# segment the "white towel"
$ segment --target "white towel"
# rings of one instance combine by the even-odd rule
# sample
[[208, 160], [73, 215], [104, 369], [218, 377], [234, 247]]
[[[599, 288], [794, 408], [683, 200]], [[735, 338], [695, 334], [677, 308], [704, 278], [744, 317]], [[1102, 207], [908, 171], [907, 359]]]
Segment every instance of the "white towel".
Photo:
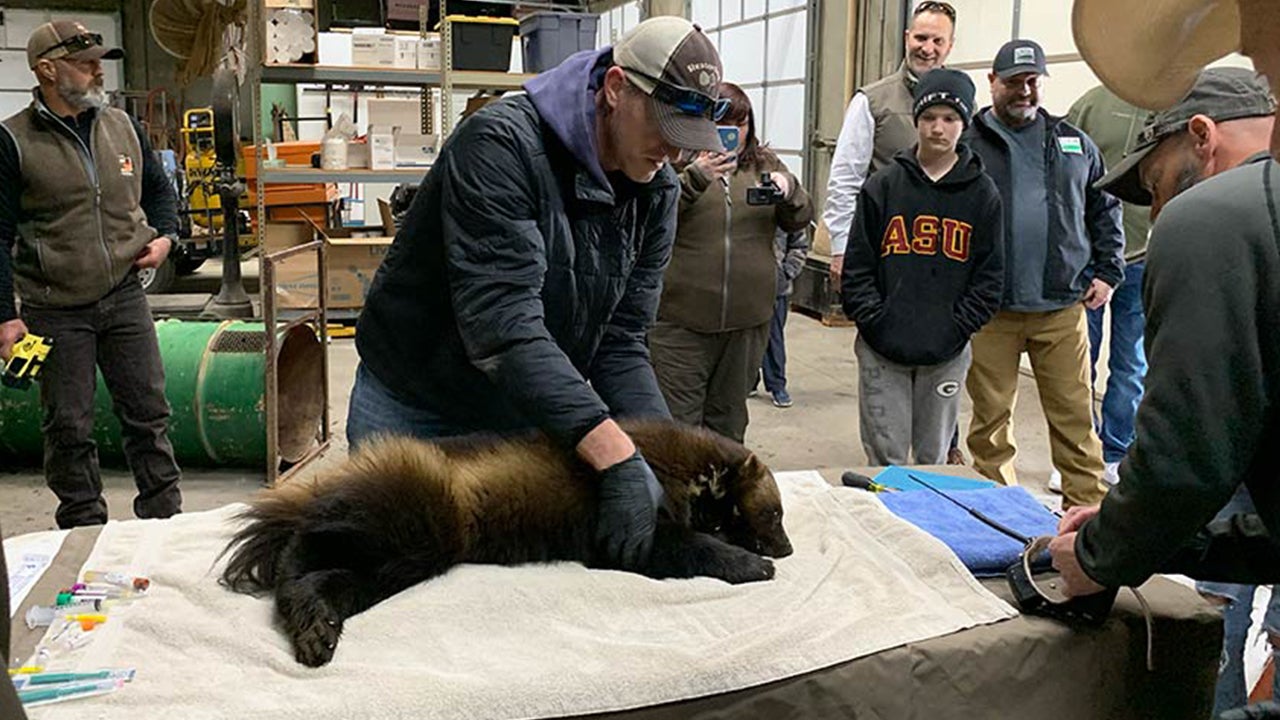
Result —
[[771, 682], [897, 646], [1012, 617], [1017, 611], [982, 588], [944, 546], [897, 518], [866, 492], [828, 486], [816, 473], [782, 473], [779, 477], [794, 555], [778, 561], [775, 581], [736, 586], [710, 579], [657, 581], [624, 572], [591, 571], [572, 563], [510, 567], [467, 565], [399, 594], [347, 622], [333, 662], [317, 670], [296, 664], [287, 641], [272, 625], [272, 601], [234, 594], [218, 586], [212, 563], [234, 529], [228, 518], [242, 506], [178, 516], [167, 521], [127, 521], [106, 525], [85, 568], [133, 570], [152, 578], [150, 597], [115, 612], [74, 663], [75, 668], [137, 667], [137, 678], [118, 693], [33, 710], [32, 720], [103, 718], [263, 718], [310, 720], [361, 718], [537, 718], [625, 709], [720, 693]]

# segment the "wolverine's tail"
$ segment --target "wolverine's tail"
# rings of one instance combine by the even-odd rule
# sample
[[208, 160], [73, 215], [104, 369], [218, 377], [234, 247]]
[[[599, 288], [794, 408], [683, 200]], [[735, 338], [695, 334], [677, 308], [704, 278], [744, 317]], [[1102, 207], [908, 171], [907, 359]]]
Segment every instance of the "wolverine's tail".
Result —
[[237, 532], [219, 557], [232, 553], [219, 581], [234, 592], [255, 594], [274, 589], [277, 583], [281, 560], [302, 523], [301, 507], [293, 497], [267, 497], [256, 500], [250, 508], [237, 515], [237, 520], [248, 521], [247, 525]]

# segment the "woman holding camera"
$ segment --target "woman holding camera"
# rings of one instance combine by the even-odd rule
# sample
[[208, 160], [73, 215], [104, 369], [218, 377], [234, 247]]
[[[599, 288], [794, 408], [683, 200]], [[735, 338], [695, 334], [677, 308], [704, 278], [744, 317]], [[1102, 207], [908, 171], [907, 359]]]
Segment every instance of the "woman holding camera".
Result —
[[657, 379], [674, 419], [703, 426], [741, 443], [748, 421], [746, 402], [748, 390], [754, 382], [766, 347], [775, 302], [778, 259], [775, 253], [775, 233], [804, 231], [813, 216], [809, 197], [783, 163], [757, 138], [752, 107], [745, 93], [733, 83], [721, 83], [719, 97], [729, 99], [728, 109], [718, 121], [726, 153], [703, 153], [679, 170], [682, 189], [674, 251], [666, 273], [657, 322], [649, 334], [650, 351]]

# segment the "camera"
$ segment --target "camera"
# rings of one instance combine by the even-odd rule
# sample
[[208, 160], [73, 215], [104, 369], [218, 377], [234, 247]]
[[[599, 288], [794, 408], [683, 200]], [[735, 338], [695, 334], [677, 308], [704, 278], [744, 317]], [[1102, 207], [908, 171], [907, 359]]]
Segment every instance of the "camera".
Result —
[[762, 173], [759, 186], [747, 188], [746, 201], [748, 205], [757, 206], [775, 205], [783, 201], [783, 193], [773, 181], [770, 173]]

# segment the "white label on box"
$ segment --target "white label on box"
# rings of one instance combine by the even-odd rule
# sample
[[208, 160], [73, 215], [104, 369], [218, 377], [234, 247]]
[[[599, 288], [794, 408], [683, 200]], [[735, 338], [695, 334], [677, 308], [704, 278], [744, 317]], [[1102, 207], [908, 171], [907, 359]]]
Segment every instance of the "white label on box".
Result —
[[360, 34], [352, 34], [352, 63], [357, 66], [390, 68], [395, 66], [395, 37], [390, 35]]

